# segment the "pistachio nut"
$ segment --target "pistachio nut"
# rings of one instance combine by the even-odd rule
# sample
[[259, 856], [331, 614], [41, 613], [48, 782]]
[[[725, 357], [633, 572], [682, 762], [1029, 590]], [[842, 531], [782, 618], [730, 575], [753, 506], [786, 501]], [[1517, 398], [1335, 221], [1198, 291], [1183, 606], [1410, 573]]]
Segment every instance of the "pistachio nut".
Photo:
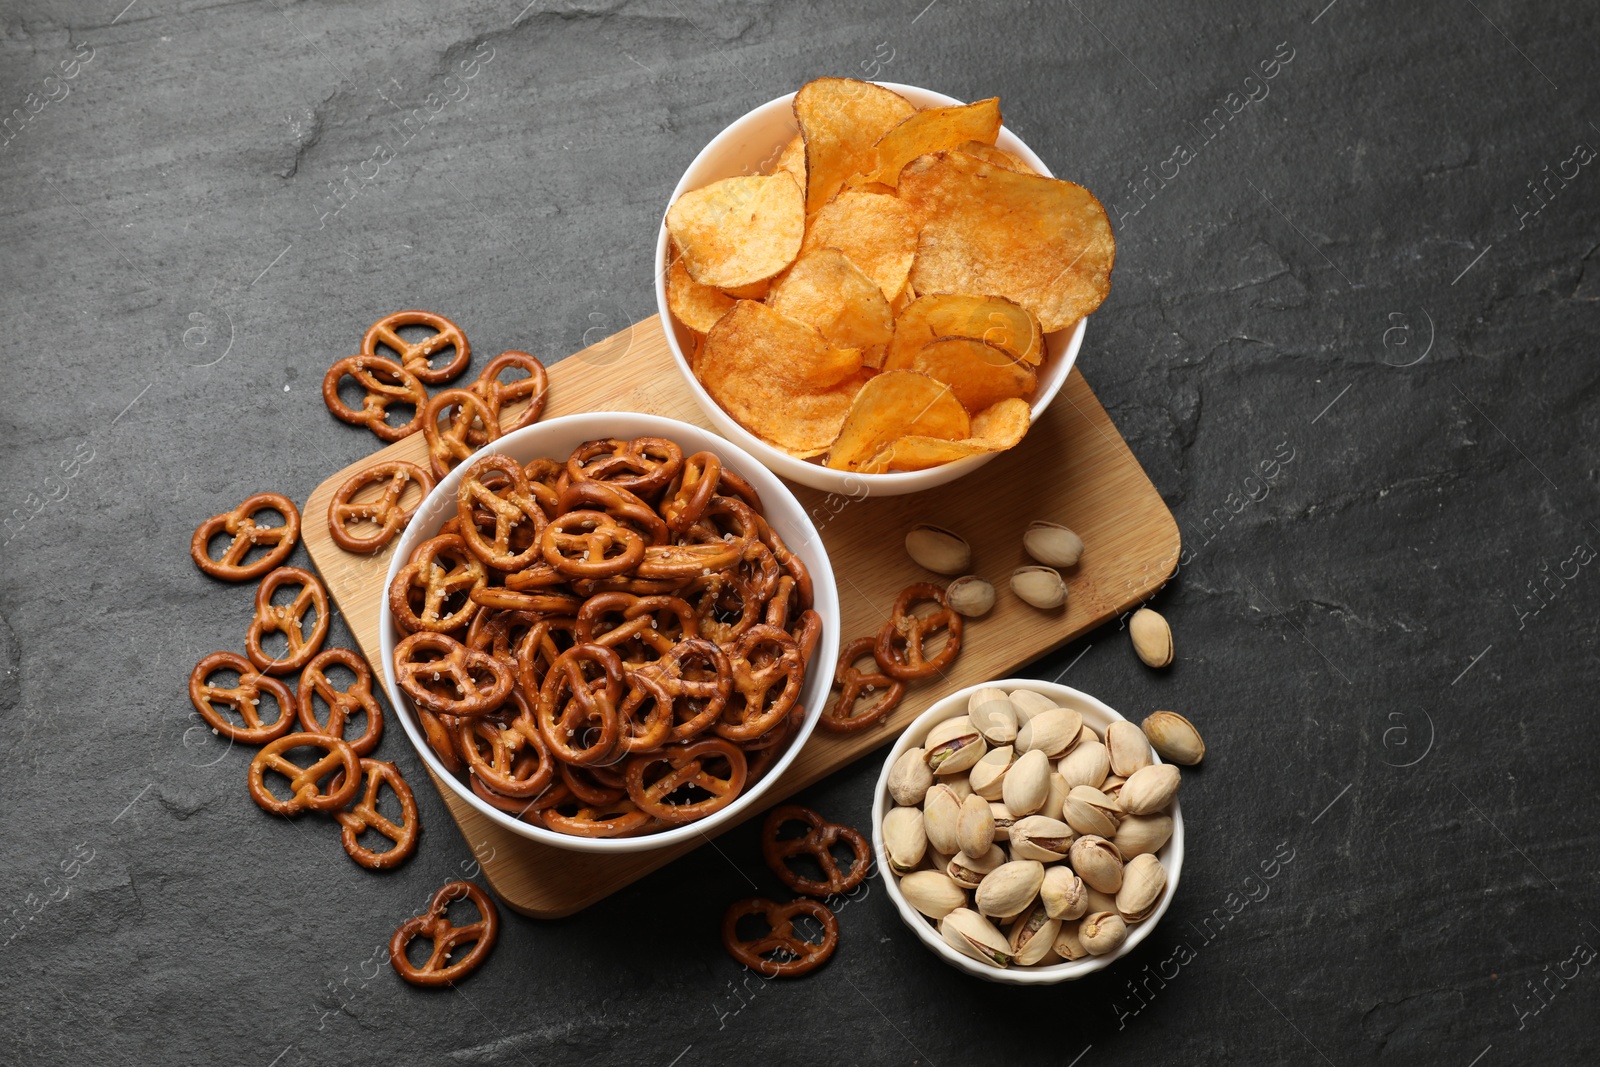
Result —
[[1105, 742], [1112, 772], [1120, 776], [1126, 777], [1135, 771], [1152, 763], [1151, 747], [1142, 731], [1132, 723], [1125, 720], [1116, 720], [1107, 727]]
[[1007, 858], [1003, 850], [997, 845], [992, 845], [988, 851], [981, 856], [975, 857], [959, 852], [946, 865], [945, 871], [957, 884], [965, 888], [976, 889], [985, 876], [1006, 862]]
[[1044, 961], [1053, 951], [1053, 944], [1060, 930], [1060, 922], [1047, 914], [1045, 908], [1037, 900], [1019, 916], [1008, 931], [1008, 940], [1016, 965], [1030, 966]]
[[1038, 861], [1024, 860], [1013, 860], [997, 867], [983, 877], [974, 894], [975, 906], [980, 913], [991, 918], [1007, 920], [1020, 914], [1036, 898], [1044, 876], [1044, 865]]
[[930, 843], [928, 858], [931, 869], [948, 874], [950, 865], [954, 858], [955, 854], [942, 853], [932, 848]]
[[995, 841], [1009, 841], [1009, 832], [1017, 817], [1000, 801], [992, 801], [989, 806], [995, 826]]
[[1120, 853], [1110, 841], [1096, 835], [1084, 835], [1072, 844], [1069, 854], [1071, 866], [1088, 887], [1108, 895], [1115, 894], [1121, 887], [1123, 875], [1123, 861]]
[[1150, 744], [1163, 759], [1169, 762], [1186, 766], [1192, 766], [1200, 763], [1206, 751], [1206, 747], [1197, 730], [1186, 718], [1171, 711], [1157, 711], [1145, 719], [1141, 727]]
[[1087, 889], [1080, 877], [1067, 866], [1057, 864], [1047, 868], [1040, 890], [1040, 899], [1051, 918], [1073, 920], [1080, 918], [1086, 912], [1088, 905]]
[[994, 966], [1005, 967], [1012, 963], [1013, 956], [1007, 939], [996, 927], [980, 914], [967, 908], [957, 908], [947, 913], [939, 922], [940, 934], [946, 943], [962, 954]]
[[1106, 796], [1116, 799], [1120, 796], [1120, 791], [1126, 779], [1116, 775], [1109, 775], [1099, 788]]
[[897, 874], [905, 874], [915, 870], [922, 861], [926, 853], [928, 842], [925, 830], [923, 811], [914, 807], [895, 807], [885, 814], [881, 825], [882, 839], [890, 867]]
[[1011, 828], [1009, 838], [1012, 859], [1028, 859], [1051, 863], [1065, 859], [1077, 835], [1067, 823], [1041, 815], [1033, 815], [1018, 819]]
[[1086, 887], [1086, 895], [1087, 901], [1086, 914], [1104, 911], [1117, 912], [1114, 896], [1103, 893], [1091, 887]]
[[1074, 709], [1055, 708], [1036, 714], [1020, 727], [1015, 745], [1018, 752], [1041, 751], [1048, 759], [1056, 759], [1069, 751], [1081, 741], [1082, 718], [1080, 713]]
[[1152, 914], [1166, 889], [1168, 879], [1166, 869], [1154, 855], [1146, 853], [1136, 856], [1127, 863], [1124, 869], [1122, 886], [1116, 893], [1117, 910], [1127, 922], [1134, 923], [1144, 920]]
[[912, 806], [921, 805], [934, 778], [926, 763], [926, 751], [919, 747], [914, 747], [901, 754], [892, 765], [887, 784], [888, 792], [896, 804]]
[[1021, 816], [1035, 813], [1043, 806], [1049, 794], [1050, 764], [1044, 753], [1034, 750], [1023, 754], [1011, 767], [1005, 776], [1002, 786], [1002, 799], [1006, 806], [1014, 815]]
[[1079, 928], [1081, 924], [1077, 921], [1063, 922], [1052, 946], [1055, 953], [1065, 961], [1072, 961], [1084, 958], [1088, 954], [1079, 937]]
[[978, 795], [972, 795], [963, 800], [958, 817], [957, 838], [961, 850], [971, 855], [980, 855], [986, 852], [994, 842], [995, 834], [994, 820], [987, 800]]
[[957, 575], [967, 570], [971, 561], [971, 549], [965, 539], [947, 529], [925, 523], [912, 526], [905, 538], [905, 547], [908, 554], [917, 564], [935, 573], [943, 575]]
[[945, 783], [954, 793], [958, 802], [963, 801], [973, 793], [968, 776], [959, 774], [946, 775]]
[[1148, 666], [1156, 668], [1166, 667], [1172, 662], [1174, 654], [1172, 635], [1166, 620], [1158, 613], [1148, 608], [1142, 608], [1135, 612], [1129, 622], [1129, 632], [1136, 654]]
[[1067, 588], [1059, 573], [1050, 567], [1040, 566], [1022, 566], [1013, 571], [1010, 580], [1011, 589], [1021, 599], [1034, 607], [1044, 610], [1055, 609], [1065, 604], [1068, 595]]
[[1144, 854], [1158, 852], [1171, 837], [1173, 826], [1172, 818], [1165, 814], [1125, 816], [1112, 840], [1126, 860]]
[[936, 920], [941, 918], [954, 909], [967, 906], [967, 892], [940, 870], [913, 871], [898, 881], [898, 887], [902, 895], [911, 906], [924, 915]]
[[1109, 751], [1099, 740], [1086, 742], [1080, 740], [1079, 744], [1069, 751], [1058, 763], [1058, 771], [1070, 786], [1086, 785], [1097, 788], [1101, 786], [1110, 771]]
[[988, 749], [983, 738], [968, 716], [960, 715], [935, 724], [929, 731], [924, 741], [928, 765], [933, 774], [944, 775], [969, 770]]
[[968, 617], [979, 617], [985, 615], [993, 608], [996, 598], [994, 586], [986, 579], [976, 575], [965, 575], [950, 582], [946, 589], [946, 596], [952, 609], [958, 614]]
[[925, 833], [930, 844], [936, 851], [951, 854], [960, 851], [957, 836], [959, 814], [961, 803], [953, 789], [941, 782], [929, 787], [923, 807]]
[[1074, 786], [1069, 792], [1064, 805], [1064, 820], [1078, 833], [1109, 838], [1115, 833], [1121, 811], [1117, 801], [1091, 786]]
[[1015, 750], [1011, 744], [989, 749], [968, 772], [967, 781], [974, 794], [986, 800], [997, 800], [1001, 798], [1004, 780], [1015, 759]]
[[1009, 745], [1016, 737], [1018, 726], [1016, 710], [1008, 696], [1001, 690], [994, 688], [983, 688], [976, 691], [969, 700], [968, 717], [990, 745]]
[[1024, 689], [1018, 689], [1010, 692], [1009, 696], [1017, 715], [1019, 726], [1041, 712], [1055, 709], [1058, 707], [1053, 700], [1035, 691]]
[[1160, 812], [1170, 804], [1178, 792], [1181, 776], [1176, 765], [1162, 763], [1147, 766], [1130, 775], [1122, 787], [1118, 799], [1123, 811], [1129, 814], [1146, 815]]
[[1075, 532], [1063, 525], [1044, 521], [1035, 521], [1030, 524], [1023, 536], [1024, 550], [1037, 562], [1051, 567], [1068, 568], [1078, 564], [1083, 550], [1083, 542]]
[[1103, 739], [1089, 724], [1085, 723], [1081, 731], [1079, 743], [1102, 743]]
[[1037, 813], [1059, 821], [1063, 819], [1063, 813], [1064, 803], [1070, 789], [1062, 775], [1053, 771], [1049, 775], [1049, 792], [1044, 805]]
[[1102, 911], [1087, 915], [1080, 921], [1078, 935], [1084, 948], [1092, 955], [1104, 955], [1114, 951], [1125, 942], [1127, 935], [1126, 923], [1119, 914], [1113, 911]]

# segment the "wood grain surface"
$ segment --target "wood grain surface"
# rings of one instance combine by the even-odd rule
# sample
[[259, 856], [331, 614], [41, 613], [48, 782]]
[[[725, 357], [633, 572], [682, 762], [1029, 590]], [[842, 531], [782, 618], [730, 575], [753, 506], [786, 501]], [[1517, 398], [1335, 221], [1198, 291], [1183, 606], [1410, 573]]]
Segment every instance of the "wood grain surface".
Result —
[[[927, 520], [960, 532], [974, 547], [973, 571], [994, 581], [999, 597], [990, 615], [968, 622], [962, 652], [944, 676], [911, 685], [900, 707], [879, 727], [843, 737], [816, 732], [784, 777], [763, 798], [767, 807], [885, 744], [941, 694], [999, 677], [1126, 611], [1158, 588], [1175, 570], [1181, 545], [1176, 522], [1076, 368], [1051, 406], [1018, 447], [956, 483], [918, 494], [880, 499], [851, 499], [792, 485], [816, 524], [834, 563], [841, 602], [841, 642], [878, 631], [901, 587], [931, 577], [908, 559], [900, 542], [911, 524]], [[492, 886], [508, 906], [530, 916], [552, 918], [575, 913], [697, 846], [692, 843], [641, 855], [601, 856], [547, 847], [498, 827], [444, 783], [435, 782]], [[674, 366], [658, 317], [651, 317], [548, 368], [551, 396], [545, 418], [603, 409], [661, 414], [709, 428]], [[389, 459], [406, 459], [427, 466], [421, 433], [381, 449], [329, 478], [313, 492], [304, 507], [303, 535], [308, 551], [367, 659], [380, 679], [379, 610], [391, 548], [369, 557], [346, 553], [328, 536], [327, 509], [332, 492], [355, 471]], [[1071, 593], [1066, 608], [1045, 613], [1025, 605], [1010, 592], [1006, 579], [1014, 567], [1029, 562], [1021, 546], [1022, 531], [1036, 518], [1061, 522], [1079, 532], [1086, 546], [1081, 563], [1065, 576]]]

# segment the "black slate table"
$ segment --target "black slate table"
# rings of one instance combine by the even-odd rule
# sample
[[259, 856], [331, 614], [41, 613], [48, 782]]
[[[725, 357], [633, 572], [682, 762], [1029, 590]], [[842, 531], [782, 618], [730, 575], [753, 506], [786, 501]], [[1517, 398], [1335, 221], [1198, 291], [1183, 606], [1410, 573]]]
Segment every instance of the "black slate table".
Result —
[[[656, 1063], [1444, 1064], [1585, 1063], [1599, 1055], [1593, 714], [1600, 587], [1599, 167], [1594, 6], [1475, 0], [1006, 5], [952, 0], [877, 5], [629, 0], [487, 4], [13, 0], [0, 15], [0, 304], [7, 337], [0, 474], [0, 1061], [8, 1063]], [[198, 728], [183, 683], [200, 655], [241, 642], [252, 587], [212, 583], [186, 557], [198, 521], [267, 486], [299, 498], [374, 442], [327, 416], [319, 377], [384, 312], [416, 305], [452, 315], [484, 355], [519, 347], [551, 361], [654, 311], [650, 245], [669, 190], [698, 147], [744, 110], [824, 74], [879, 78], [1003, 101], [1006, 122], [1059, 171], [1098, 193], [1117, 226], [1113, 295], [1093, 319], [1080, 366], [1180, 520], [1187, 548], [1179, 578], [1155, 600], [1176, 630], [1177, 665], [1146, 671], [1115, 624], [1032, 666], [1137, 715], [1172, 707], [1201, 725], [1211, 753], [1184, 789], [1190, 848], [1176, 905], [1144, 947], [1098, 978], [1028, 993], [966, 980], [915, 945], [875, 881], [843, 912], [840, 954], [813, 978], [788, 984], [748, 980], [716, 944], [720, 911], [736, 896], [779, 890], [744, 828], [572, 919], [545, 923], [510, 915], [489, 965], [453, 993], [404, 987], [381, 962], [388, 933], [447, 878], [474, 873], [470, 854], [431, 788], [418, 789], [426, 829], [418, 856], [395, 874], [357, 870], [324, 823], [271, 819], [244, 796], [245, 757]], [[808, 791], [808, 803], [864, 826], [877, 766], [869, 759]], [[421, 782], [420, 764], [394, 729], [381, 750]]]

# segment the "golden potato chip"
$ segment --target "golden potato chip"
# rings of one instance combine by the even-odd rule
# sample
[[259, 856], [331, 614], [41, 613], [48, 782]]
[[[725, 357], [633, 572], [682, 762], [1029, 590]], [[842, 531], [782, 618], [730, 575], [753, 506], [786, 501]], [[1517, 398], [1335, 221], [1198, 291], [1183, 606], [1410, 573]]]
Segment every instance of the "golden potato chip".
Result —
[[983, 442], [990, 450], [998, 451], [1012, 448], [1021, 442], [1030, 427], [1031, 419], [1031, 406], [1026, 401], [1019, 399], [1005, 399], [971, 417], [971, 441]]
[[964, 143], [973, 141], [992, 146], [1002, 125], [998, 98], [990, 98], [969, 105], [927, 108], [907, 118], [883, 135], [875, 147], [876, 164], [865, 179], [893, 187], [897, 185], [902, 168], [913, 159], [932, 152], [955, 149]]
[[894, 336], [884, 365], [905, 365], [913, 353], [931, 341], [943, 337], [975, 338], [991, 344], [1032, 365], [1039, 365], [1044, 353], [1042, 333], [1038, 320], [1023, 307], [1005, 298], [946, 294], [934, 294], [920, 297], [896, 314]]
[[836, 248], [878, 285], [886, 299], [894, 301], [905, 289], [917, 249], [917, 218], [911, 207], [895, 196], [846, 189], [809, 220], [801, 250], [802, 254], [821, 248]]
[[801, 454], [816, 454], [836, 438], [856, 395], [866, 380], [858, 350], [833, 348], [815, 328], [789, 318], [762, 304], [740, 300], [710, 329], [693, 369], [711, 397], [745, 429], [780, 447]]
[[1007, 398], [1030, 399], [1037, 385], [1037, 375], [1031, 366], [998, 347], [970, 338], [950, 337], [938, 339], [909, 354], [903, 350], [889, 353], [883, 364], [884, 371], [905, 370], [919, 371], [950, 386], [957, 398], [969, 412], [981, 411]]
[[926, 436], [903, 436], [885, 446], [857, 469], [864, 473], [878, 473], [927, 469], [970, 456], [1006, 450], [1021, 442], [1030, 424], [1030, 406], [1020, 399], [1007, 399], [974, 416], [971, 421], [973, 436], [954, 441]]
[[690, 277], [682, 257], [674, 251], [667, 278], [667, 297], [669, 310], [676, 319], [691, 330], [701, 334], [706, 333], [724, 313], [733, 306], [734, 300], [713, 287], [701, 285]]
[[1017, 173], [1028, 174], [1037, 173], [1032, 167], [1019, 157], [995, 146], [992, 141], [987, 143], [980, 141], [969, 141], [957, 146], [955, 150], [975, 157], [991, 164]]
[[857, 468], [860, 473], [887, 473], [893, 471], [913, 471], [933, 468], [986, 450], [971, 445], [966, 441], [952, 441], [922, 436], [904, 436], [887, 444]]
[[891, 303], [891, 310], [897, 318], [918, 298], [914, 288], [908, 283]]
[[815, 327], [832, 344], [839, 347], [861, 349], [865, 360], [867, 349], [880, 349], [888, 343], [893, 333], [893, 317], [889, 306], [877, 285], [867, 278], [840, 250], [829, 248], [804, 253], [773, 287], [768, 303], [774, 310]]
[[768, 294], [773, 283], [773, 279], [765, 279], [746, 286], [736, 287], [724, 287], [720, 291], [733, 300], [747, 299], [760, 301], [765, 299]]
[[955, 397], [949, 386], [915, 371], [888, 371], [872, 377], [858, 392], [828, 455], [827, 466], [850, 471], [871, 458], [887, 443], [911, 434], [953, 440], [967, 437], [970, 431], [970, 419], [966, 410]]
[[721, 288], [736, 288], [762, 281], [782, 271], [797, 257], [805, 225], [802, 195], [789, 174], [735, 176], [684, 194], [669, 208], [666, 221], [669, 232], [681, 251], [689, 275], [700, 284]]
[[799, 187], [804, 191], [806, 184], [805, 146], [803, 136], [797, 132], [792, 140], [787, 144], [776, 159], [771, 173], [789, 173]]
[[1085, 188], [1066, 181], [1013, 173], [959, 152], [941, 152], [914, 159], [901, 173], [898, 197], [913, 206], [922, 222], [911, 278], [919, 292], [973, 293], [1008, 297], [1034, 313], [1047, 333], [1070, 326], [1096, 309], [1108, 293], [1116, 246], [1104, 208]]
[[830, 201], [848, 178], [874, 166], [874, 145], [886, 132], [917, 111], [914, 106], [894, 92], [871, 83], [852, 79], [822, 78], [807, 83], [796, 94], [792, 106], [805, 142], [805, 213], [815, 213]]

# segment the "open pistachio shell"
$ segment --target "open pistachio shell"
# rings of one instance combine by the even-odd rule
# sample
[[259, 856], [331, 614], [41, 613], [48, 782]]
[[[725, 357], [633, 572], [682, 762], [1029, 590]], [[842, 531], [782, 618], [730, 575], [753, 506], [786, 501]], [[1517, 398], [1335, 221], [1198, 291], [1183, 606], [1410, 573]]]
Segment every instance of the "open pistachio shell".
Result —
[[1150, 744], [1163, 760], [1186, 766], [1199, 764], [1205, 755], [1206, 747], [1197, 730], [1189, 720], [1171, 711], [1157, 711], [1145, 719], [1141, 727]]
[[1053, 944], [1060, 930], [1060, 921], [1049, 915], [1040, 902], [1035, 901], [1017, 918], [1008, 931], [1008, 941], [1014, 957], [1014, 963], [1020, 966], [1031, 966], [1045, 961], [1053, 952]]
[[957, 908], [946, 914], [940, 921], [939, 929], [944, 941], [958, 952], [993, 966], [1006, 967], [1013, 961], [1013, 954], [1007, 939], [992, 923], [977, 912], [964, 908]]
[[958, 575], [967, 570], [971, 562], [972, 550], [964, 538], [950, 530], [924, 523], [912, 527], [905, 537], [905, 547], [908, 554], [919, 565], [935, 573], [945, 575]]
[[1125, 777], [1153, 762], [1150, 744], [1142, 730], [1129, 721], [1117, 720], [1109, 725], [1106, 732], [1106, 745], [1112, 773]]
[[1136, 856], [1127, 863], [1124, 869], [1122, 885], [1116, 895], [1117, 910], [1128, 923], [1136, 923], [1149, 917], [1155, 909], [1166, 889], [1168, 879], [1166, 869], [1155, 856], [1147, 853]]
[[915, 870], [925, 857], [928, 843], [922, 810], [914, 807], [897, 807], [890, 810], [883, 818], [881, 829], [884, 846], [891, 869], [898, 874], [905, 874]]

